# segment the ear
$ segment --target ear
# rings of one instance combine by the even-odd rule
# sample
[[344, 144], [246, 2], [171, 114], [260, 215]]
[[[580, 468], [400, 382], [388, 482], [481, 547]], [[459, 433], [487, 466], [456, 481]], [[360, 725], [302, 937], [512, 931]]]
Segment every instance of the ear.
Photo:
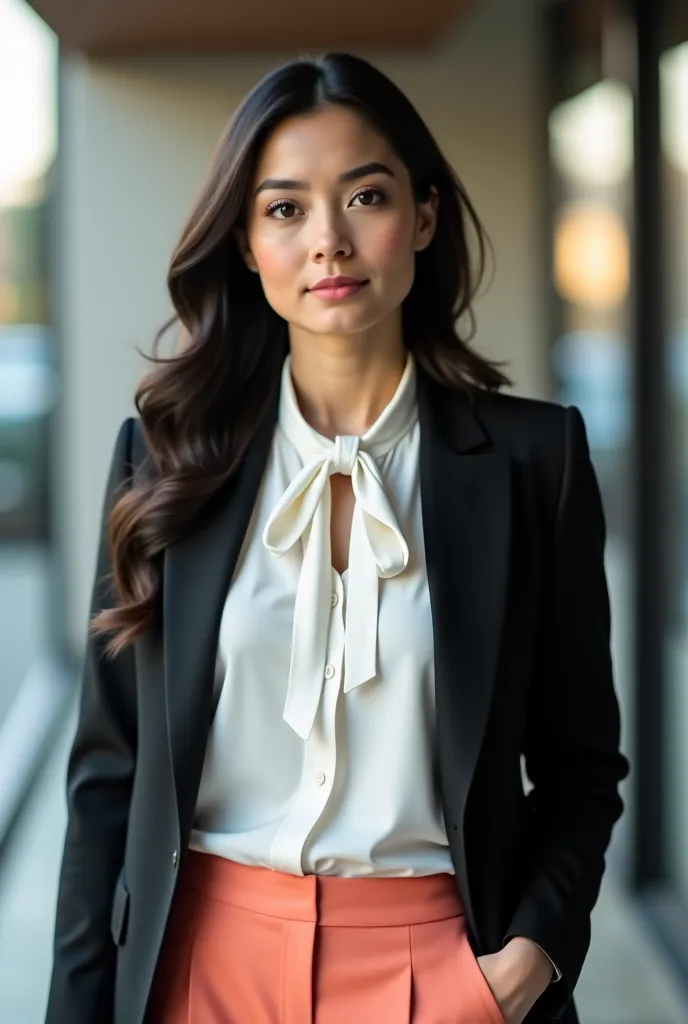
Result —
[[243, 229], [236, 229], [234, 233], [236, 241], [243, 259], [249, 270], [258, 274], [258, 268], [248, 243], [247, 232]]
[[422, 251], [430, 245], [435, 233], [437, 222], [438, 200], [438, 193], [435, 187], [431, 185], [429, 199], [425, 202], [417, 204], [417, 213], [416, 228], [414, 238], [414, 251]]

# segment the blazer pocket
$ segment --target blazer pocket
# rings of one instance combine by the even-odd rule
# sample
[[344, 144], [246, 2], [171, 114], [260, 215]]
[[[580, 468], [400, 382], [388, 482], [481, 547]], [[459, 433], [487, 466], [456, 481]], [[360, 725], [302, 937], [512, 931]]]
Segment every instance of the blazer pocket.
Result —
[[120, 946], [125, 943], [128, 923], [130, 895], [124, 880], [124, 872], [122, 868], [117, 881], [113, 898], [110, 927], [113, 940], [116, 946]]

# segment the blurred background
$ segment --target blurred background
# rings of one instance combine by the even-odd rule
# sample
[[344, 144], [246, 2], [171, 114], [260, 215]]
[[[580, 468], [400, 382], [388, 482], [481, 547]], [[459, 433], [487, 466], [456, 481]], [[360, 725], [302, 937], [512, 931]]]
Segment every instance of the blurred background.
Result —
[[688, 1019], [688, 215], [688, 5], [685, 0], [434, 0], [320, 5], [308, 0], [257, 0], [247, 5], [195, 1], [0, 0], [0, 1022], [36, 1024], [42, 1020], [49, 977], [55, 890], [65, 820], [64, 785], [105, 475], [117, 426], [132, 410], [132, 392], [145, 366], [138, 354], [170, 311], [164, 283], [168, 260], [225, 122], [244, 93], [276, 62], [302, 52], [348, 48], [374, 61], [409, 94], [462, 177], [497, 251], [494, 280], [478, 302], [478, 349], [508, 361], [517, 393], [579, 405], [584, 415], [606, 506], [616, 679], [623, 710], [624, 748], [635, 768], [623, 791], [628, 809], [614, 835], [602, 896], [593, 918], [593, 945], [576, 995], [584, 1024], [684, 1024]]

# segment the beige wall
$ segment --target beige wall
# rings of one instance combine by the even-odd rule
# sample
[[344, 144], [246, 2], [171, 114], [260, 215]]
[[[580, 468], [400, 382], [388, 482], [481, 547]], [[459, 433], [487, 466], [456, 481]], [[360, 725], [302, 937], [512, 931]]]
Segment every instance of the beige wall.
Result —
[[[93, 64], [74, 57], [64, 58], [61, 195], [62, 244], [56, 258], [64, 358], [64, 433], [56, 447], [62, 460], [56, 522], [66, 569], [66, 603], [69, 638], [77, 650], [83, 644], [101, 498], [113, 437], [122, 418], [132, 412], [132, 393], [144, 366], [134, 347], [148, 348], [154, 332], [169, 311], [164, 282], [169, 256], [221, 131], [236, 102], [277, 59], [273, 56], [198, 60], [172, 59]], [[413, 99], [462, 177], [488, 228], [497, 252], [496, 278], [479, 304], [477, 346], [488, 354], [509, 359], [519, 392], [544, 396], [546, 381], [541, 310], [543, 287], [539, 263], [538, 110], [534, 0], [484, 0], [465, 24], [434, 53], [420, 57], [369, 54]]]

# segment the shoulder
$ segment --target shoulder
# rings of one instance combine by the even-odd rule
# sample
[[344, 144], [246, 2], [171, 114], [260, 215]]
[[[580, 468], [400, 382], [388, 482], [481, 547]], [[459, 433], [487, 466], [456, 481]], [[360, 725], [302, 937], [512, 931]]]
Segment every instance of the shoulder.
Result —
[[116, 432], [111, 451], [110, 464], [110, 486], [118, 486], [125, 480], [135, 480], [148, 455], [148, 450], [142, 425], [138, 416], [130, 416], [122, 420]]
[[477, 392], [471, 399], [473, 411], [496, 445], [518, 443], [538, 446], [561, 442], [565, 426], [567, 407], [556, 402], [523, 397], [503, 392]]
[[134, 469], [139, 465], [148, 454], [148, 448], [142, 424], [139, 416], [129, 417], [131, 446], [130, 450], [132, 465]]
[[126, 467], [129, 474], [134, 476], [148, 455], [148, 448], [143, 427], [139, 415], [126, 417], [121, 423], [115, 440], [115, 450]]
[[572, 476], [577, 476], [583, 466], [584, 476], [593, 476], [588, 439], [583, 417], [576, 406], [549, 401], [522, 397], [500, 392], [475, 394], [472, 403], [473, 411], [495, 450], [505, 452], [527, 477], [556, 504]]
[[507, 450], [519, 460], [537, 460], [553, 467], [561, 467], [572, 447], [583, 447], [587, 450], [587, 438], [583, 419], [577, 407], [563, 405], [557, 402], [523, 397], [501, 392], [482, 392], [472, 398], [473, 411], [495, 448]]

